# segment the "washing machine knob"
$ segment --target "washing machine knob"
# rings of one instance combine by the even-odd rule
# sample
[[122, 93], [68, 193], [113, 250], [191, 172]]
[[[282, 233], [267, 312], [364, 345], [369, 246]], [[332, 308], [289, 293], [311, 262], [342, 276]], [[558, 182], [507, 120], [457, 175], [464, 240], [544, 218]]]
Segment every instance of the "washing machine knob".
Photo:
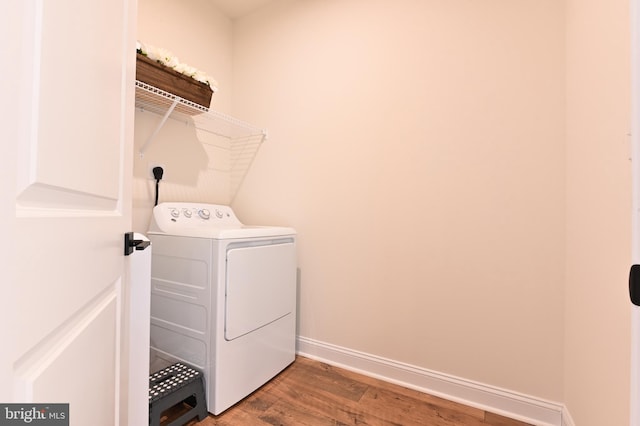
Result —
[[198, 211], [198, 214], [200, 218], [207, 220], [210, 218], [210, 214], [209, 210], [205, 209], [202, 209]]
[[178, 218], [180, 214], [179, 210], [174, 208], [173, 207], [170, 211], [171, 216], [175, 218]]
[[183, 209], [183, 215], [188, 218], [191, 218], [192, 216], [192, 211], [188, 209]]
[[222, 219], [223, 217], [223, 212], [217, 209], [216, 208], [215, 214], [217, 218]]

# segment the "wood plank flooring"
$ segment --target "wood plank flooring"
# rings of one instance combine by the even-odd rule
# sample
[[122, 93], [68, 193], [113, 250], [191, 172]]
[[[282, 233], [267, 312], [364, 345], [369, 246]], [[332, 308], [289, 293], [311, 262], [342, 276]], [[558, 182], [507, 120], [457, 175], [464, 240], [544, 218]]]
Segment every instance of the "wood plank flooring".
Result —
[[[245, 399], [218, 416], [211, 415], [201, 422], [191, 421], [188, 426], [267, 426], [344, 426], [348, 425], [397, 426], [427, 425], [434, 426], [523, 426], [527, 424], [488, 412], [449, 401], [302, 357], [297, 357], [296, 361], [275, 378]], [[180, 412], [175, 410], [163, 418], [163, 425], [178, 416]]]

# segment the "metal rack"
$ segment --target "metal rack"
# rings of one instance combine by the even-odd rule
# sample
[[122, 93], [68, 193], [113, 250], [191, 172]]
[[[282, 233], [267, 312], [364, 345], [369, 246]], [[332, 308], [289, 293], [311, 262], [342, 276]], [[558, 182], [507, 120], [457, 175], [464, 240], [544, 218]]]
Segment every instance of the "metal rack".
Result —
[[267, 131], [233, 117], [192, 102], [137, 80], [135, 84], [136, 88], [136, 108], [142, 111], [148, 111], [161, 117], [157, 126], [141, 147], [139, 153], [141, 158], [168, 119], [180, 121], [199, 130], [209, 133], [224, 141], [225, 147], [229, 153], [229, 172], [231, 199], [233, 199], [245, 176], [261, 144], [267, 137]]

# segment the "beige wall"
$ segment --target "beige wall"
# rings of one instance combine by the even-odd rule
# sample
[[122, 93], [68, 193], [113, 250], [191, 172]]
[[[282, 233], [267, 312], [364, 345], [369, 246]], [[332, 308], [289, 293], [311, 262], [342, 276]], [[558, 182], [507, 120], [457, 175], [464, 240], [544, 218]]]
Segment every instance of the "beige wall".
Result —
[[202, 70], [213, 76], [218, 81], [220, 89], [213, 98], [212, 106], [223, 112], [229, 112], [232, 90], [232, 63], [231, 59], [232, 37], [232, 22], [214, 7], [209, 0], [138, 0], [138, 39], [144, 43], [169, 50], [183, 62]]
[[626, 285], [631, 250], [631, 205], [630, 146], [627, 134], [630, 129], [629, 1], [625, 0], [567, 0], [567, 221], [567, 255], [565, 369], [565, 402], [578, 426], [629, 425], [629, 401], [630, 307]]
[[[300, 332], [303, 336], [567, 404], [577, 425], [628, 424], [629, 309], [624, 286], [630, 257], [628, 132], [628, 8], [626, 0], [437, 1], [281, 0], [233, 23], [202, 0], [185, 2], [140, 0], [139, 39], [170, 49], [183, 59], [214, 74], [222, 89], [214, 98], [214, 107], [269, 129], [269, 134], [233, 207], [247, 224], [288, 224], [299, 230]], [[152, 203], [152, 184], [146, 177], [148, 163], [159, 162], [168, 166], [163, 199], [223, 200], [209, 166], [213, 155], [198, 146], [201, 136], [170, 127], [136, 164], [136, 230], [145, 231]], [[154, 123], [138, 114], [136, 144], [140, 144]]]
[[250, 121], [267, 123], [270, 137], [261, 150], [234, 207], [250, 223], [280, 223], [294, 226], [299, 231], [300, 303], [300, 335], [325, 342], [557, 401], [562, 400], [564, 227], [564, 18], [562, 4], [554, 0], [516, 2], [494, 1], [322, 1], [281, 1], [234, 24], [234, 113]]
[[[156, 129], [159, 117], [150, 113], [136, 111], [134, 179], [133, 222], [134, 231], [147, 232], [155, 195], [155, 184], [149, 171], [152, 165], [164, 165], [165, 172], [160, 191], [160, 201], [194, 201], [220, 203], [228, 202], [229, 196], [228, 166], [227, 161], [228, 151], [217, 148], [224, 142], [205, 132], [199, 132], [183, 123], [169, 120], [149, 145], [142, 159], [137, 153]], [[202, 70], [214, 77], [219, 82], [219, 91], [213, 95], [212, 107], [223, 113], [230, 113], [232, 89], [232, 21], [221, 13], [208, 0], [138, 0], [138, 39], [144, 43], [169, 50], [183, 62]]]

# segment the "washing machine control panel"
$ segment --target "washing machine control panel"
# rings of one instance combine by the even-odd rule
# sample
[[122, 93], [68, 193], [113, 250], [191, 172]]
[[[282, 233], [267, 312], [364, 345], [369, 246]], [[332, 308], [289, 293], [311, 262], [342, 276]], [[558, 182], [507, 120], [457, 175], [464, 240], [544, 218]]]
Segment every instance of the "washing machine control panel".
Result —
[[172, 203], [161, 203], [156, 206], [153, 211], [152, 226], [158, 228], [157, 230], [165, 230], [177, 226], [205, 228], [208, 227], [225, 227], [242, 226], [242, 223], [238, 220], [233, 211], [229, 206], [212, 204], [192, 203], [174, 202]]

